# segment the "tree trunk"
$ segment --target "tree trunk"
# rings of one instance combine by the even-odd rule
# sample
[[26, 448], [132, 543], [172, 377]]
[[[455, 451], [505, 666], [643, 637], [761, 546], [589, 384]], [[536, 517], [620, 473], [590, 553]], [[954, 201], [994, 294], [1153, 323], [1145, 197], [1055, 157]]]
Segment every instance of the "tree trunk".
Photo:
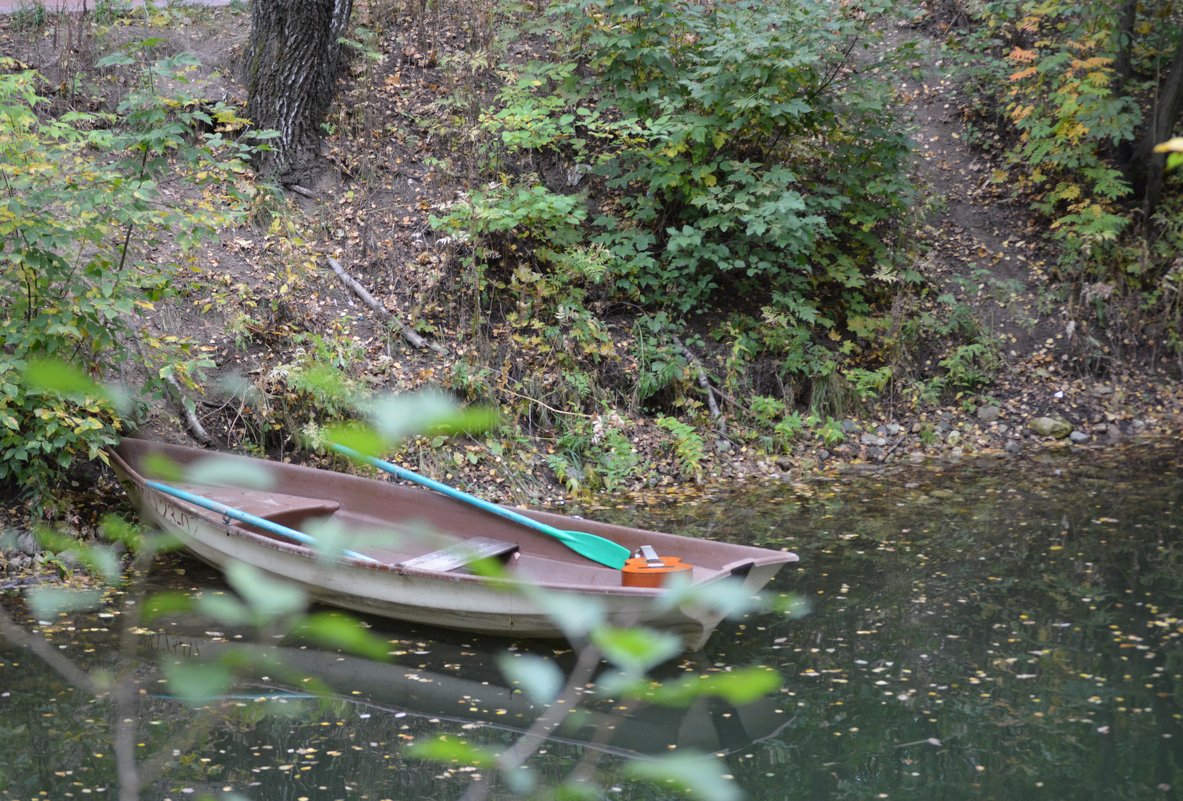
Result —
[[1160, 201], [1164, 183], [1165, 155], [1152, 152], [1156, 145], [1169, 139], [1183, 109], [1183, 39], [1181, 39], [1176, 53], [1165, 78], [1160, 85], [1138, 153], [1137, 167], [1142, 177], [1142, 191], [1145, 211], [1148, 217], [1154, 213]]
[[278, 137], [266, 141], [272, 149], [260, 154], [256, 165], [260, 174], [284, 183], [299, 183], [318, 164], [322, 131], [321, 126], [333, 100], [343, 59], [339, 39], [344, 35], [352, 9], [353, 0], [256, 0], [252, 5], [252, 27], [246, 61], [248, 96], [247, 114], [257, 129], [278, 131]]

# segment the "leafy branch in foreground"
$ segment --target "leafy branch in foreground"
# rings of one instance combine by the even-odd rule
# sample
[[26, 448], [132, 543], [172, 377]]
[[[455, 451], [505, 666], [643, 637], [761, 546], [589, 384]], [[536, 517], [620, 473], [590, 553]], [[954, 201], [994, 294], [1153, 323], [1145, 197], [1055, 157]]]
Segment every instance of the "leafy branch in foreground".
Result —
[[[84, 670], [37, 635], [21, 630], [6, 614], [0, 615], [0, 634], [43, 658], [68, 681], [109, 705], [120, 801], [135, 801], [165, 777], [173, 752], [193, 747], [193, 741], [217, 721], [211, 702], [231, 692], [240, 676], [257, 675], [258, 669], [312, 692], [324, 692], [324, 683], [290, 671], [274, 648], [233, 641], [212, 649], [212, 658], [165, 659], [162, 666], [170, 695], [203, 710], [178, 739], [158, 744], [154, 754], [141, 750], [143, 721], [136, 707], [143, 678], [135, 660], [136, 638], [161, 622], [179, 616], [207, 620], [220, 629], [254, 629], [259, 641], [273, 646], [277, 639], [296, 639], [382, 661], [389, 660], [391, 645], [349, 615], [308, 611], [305, 593], [243, 564], [227, 569], [226, 578], [234, 593], [149, 593], [141, 580], [156, 554], [175, 546], [167, 537], [137, 530], [113, 517], [103, 527], [106, 543], [65, 543], [48, 533], [56, 550], [71, 548], [94, 574], [94, 588], [41, 588], [26, 596], [36, 619], [46, 620], [104, 604], [103, 587], [117, 587], [134, 602], [122, 618], [121, 664], [114, 674]], [[546, 612], [577, 648], [576, 663], [568, 674], [544, 657], [505, 654], [497, 662], [508, 679], [547, 709], [520, 738], [504, 749], [492, 750], [450, 736], [405, 750], [406, 757], [464, 764], [492, 770], [514, 795], [546, 797], [563, 792], [586, 794], [604, 778], [679, 784], [705, 799], [735, 799], [741, 795], [714, 758], [700, 753], [689, 770], [689, 754], [616, 768], [602, 768], [592, 748], [566, 777], [545, 783], [529, 764], [549, 736], [560, 733], [569, 720], [595, 698], [612, 698], [614, 708], [640, 703], [684, 705], [702, 697], [714, 696], [743, 704], [780, 688], [777, 672], [757, 667], [666, 683], [652, 681], [650, 671], [682, 651], [680, 636], [610, 620], [599, 604], [545, 591], [522, 581], [506, 581], [505, 591], [521, 593], [528, 604]], [[421, 431], [426, 420], [433, 430], [462, 430], [489, 418], [460, 412], [436, 395], [411, 399], [373, 399], [367, 404], [374, 426], [333, 430], [330, 437], [361, 447], [387, 447], [400, 437]], [[654, 604], [708, 609], [734, 616], [763, 606], [737, 581], [694, 587], [688, 582], [672, 583]], [[260, 480], [214, 457], [176, 473], [176, 481], [241, 483]], [[327, 570], [332, 570], [339, 542], [318, 532]], [[472, 801], [488, 796], [493, 781], [472, 782], [464, 796]], [[74, 380], [80, 390], [100, 393], [81, 376], [63, 368], [58, 385]], [[505, 576], [494, 562], [477, 567], [488, 576]], [[134, 556], [130, 573], [123, 572], [124, 553]], [[793, 604], [782, 611], [800, 613]], [[587, 692], [594, 679], [596, 693]]]

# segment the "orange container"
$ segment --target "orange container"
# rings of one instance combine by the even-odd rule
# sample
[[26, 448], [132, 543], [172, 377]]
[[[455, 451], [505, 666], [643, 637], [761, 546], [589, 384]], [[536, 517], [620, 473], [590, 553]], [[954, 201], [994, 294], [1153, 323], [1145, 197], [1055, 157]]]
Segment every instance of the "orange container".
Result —
[[652, 565], [645, 557], [634, 557], [627, 560], [621, 572], [623, 586], [628, 587], [658, 588], [662, 587], [669, 576], [680, 573], [689, 573], [692, 569], [692, 565], [684, 563], [679, 557], [661, 556], [661, 565]]

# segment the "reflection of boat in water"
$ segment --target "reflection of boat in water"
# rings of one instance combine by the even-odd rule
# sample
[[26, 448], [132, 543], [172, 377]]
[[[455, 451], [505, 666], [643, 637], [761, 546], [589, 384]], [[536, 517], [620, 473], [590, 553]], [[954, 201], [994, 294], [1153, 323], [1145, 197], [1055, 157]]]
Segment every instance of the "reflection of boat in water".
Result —
[[[268, 646], [268, 679], [248, 678], [241, 682], [239, 698], [277, 697], [314, 697], [307, 694], [308, 678], [318, 679], [333, 690], [328, 699], [361, 708], [371, 714], [409, 715], [467, 725], [475, 724], [522, 734], [548, 709], [517, 688], [509, 686], [486, 652], [448, 644], [433, 643], [409, 655], [417, 664], [384, 663], [311, 647]], [[650, 703], [633, 704], [593, 699], [547, 739], [625, 756], [645, 756], [683, 749], [712, 753], [732, 752], [776, 735], [791, 719], [780, 696], [769, 696], [748, 704], [734, 705], [718, 697], [700, 697], [686, 707], [668, 707]], [[216, 659], [242, 646], [226, 640], [157, 634], [152, 639], [154, 649], [186, 659]]]
[[[603, 608], [606, 621], [614, 625], [644, 624], [679, 634], [689, 649], [700, 649], [723, 617], [723, 611], [692, 601], [661, 604], [659, 587], [624, 585], [622, 571], [585, 558], [560, 540], [445, 495], [383, 481], [242, 456], [216, 455], [223, 474], [247, 472], [268, 482], [266, 490], [196, 481], [192, 472], [212, 457], [208, 451], [128, 438], [110, 453], [111, 463], [149, 520], [177, 537], [192, 553], [220, 568], [239, 563], [298, 586], [319, 601], [367, 614], [431, 625], [518, 637], [560, 637], [564, 633], [544, 603], [526, 592], [540, 587], [553, 604]], [[599, 542], [627, 554], [649, 545], [664, 557], [678, 556], [689, 568], [686, 575], [692, 586], [706, 589], [723, 582], [736, 582], [749, 594], [755, 594], [787, 563], [798, 561], [796, 554], [739, 544], [698, 539], [520, 509], [520, 516], [580, 542]], [[332, 563], [307, 544], [309, 527], [333, 527], [348, 550]], [[504, 560], [504, 579], [493, 580], [470, 569], [480, 556]], [[189, 481], [167, 485], [159, 483], [161, 460], [189, 473]], [[414, 525], [423, 525], [438, 536], [405, 534]]]

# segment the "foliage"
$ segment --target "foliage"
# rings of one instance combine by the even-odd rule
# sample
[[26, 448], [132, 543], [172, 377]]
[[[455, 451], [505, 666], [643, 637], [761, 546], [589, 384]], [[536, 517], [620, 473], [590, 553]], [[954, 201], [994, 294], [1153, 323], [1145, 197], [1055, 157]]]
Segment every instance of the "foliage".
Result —
[[[475, 126], [484, 143], [481, 166], [492, 182], [467, 194], [432, 218], [433, 225], [468, 244], [476, 291], [489, 297], [507, 291], [520, 308], [507, 316], [518, 329], [529, 318], [541, 339], [546, 318], [561, 317], [584, 338], [568, 337], [567, 347], [595, 348], [598, 310], [607, 304], [634, 303], [675, 324], [720, 305], [737, 290], [762, 306], [751, 351], [781, 355], [784, 372], [808, 378], [834, 360], [817, 336], [840, 328], [850, 314], [864, 314], [889, 285], [881, 280], [898, 254], [886, 229], [903, 217], [912, 196], [905, 172], [908, 141], [895, 122], [889, 83], [874, 69], [850, 69], [868, 33], [866, 18], [884, 11], [872, 2], [835, 16], [831, 7], [810, 2], [707, 6], [675, 4], [664, 0], [598, 0], [590, 6], [557, 5], [544, 22], [558, 44], [550, 60], [503, 66], [504, 87]], [[632, 395], [641, 402], [677, 382], [684, 367], [638, 336], [639, 370]]]
[[[1159, 22], [1177, 18], [1180, 6], [1173, 0], [1123, 6], [1099, 2], [1058, 4], [1027, 0], [996, 0], [973, 8], [974, 25], [957, 40], [966, 56], [960, 69], [970, 92], [990, 98], [977, 108], [997, 111], [993, 118], [980, 112], [977, 119], [1001, 146], [1006, 169], [995, 173], [994, 181], [1010, 183], [1049, 223], [1049, 237], [1057, 251], [1059, 277], [1087, 288], [1093, 285], [1107, 287], [1115, 307], [1127, 293], [1152, 294], [1175, 258], [1144, 246], [1158, 237], [1159, 224], [1146, 189], [1158, 167], [1136, 139], [1165, 99], [1157, 95], [1166, 80], [1167, 66], [1180, 44], [1177, 26]], [[1107, 316], [1102, 310], [1096, 319], [1104, 326]], [[1150, 330], [1161, 327], [1151, 318]]]
[[684, 477], [701, 478], [702, 472], [702, 463], [706, 455], [705, 444], [701, 435], [691, 426], [671, 417], [658, 417], [657, 422], [658, 426], [670, 433], [674, 441], [674, 451], [679, 470]]
[[[179, 337], [147, 338], [138, 333], [133, 317], [173, 291], [169, 276], [176, 265], [153, 263], [148, 254], [168, 239], [183, 251], [234, 217], [236, 205], [251, 192], [241, 179], [250, 146], [227, 140], [218, 131], [195, 135], [197, 128], [214, 128], [233, 113], [223, 106], [207, 111], [179, 96], [159, 96], [153, 87], [164, 75], [182, 84], [198, 65], [186, 55], [144, 64], [142, 85], [124, 97], [115, 113], [70, 111], [53, 118], [42, 111], [47, 101], [37, 91], [39, 76], [28, 70], [0, 76], [0, 296], [1, 383], [0, 478], [22, 484], [33, 497], [45, 497], [47, 487], [78, 458], [88, 459], [114, 440], [120, 424], [112, 406], [87, 393], [57, 394], [28, 384], [20, 378], [35, 361], [50, 357], [84, 368], [94, 376], [125, 367], [129, 347], [139, 337], [151, 352], [149, 387], [170, 376], [185, 383], [204, 360], [188, 355], [186, 345]], [[175, 166], [197, 195], [188, 204], [171, 201], [162, 191], [164, 176]], [[102, 62], [107, 65], [135, 63], [131, 55], [119, 53]], [[138, 43], [146, 53], [153, 42]]]
[[621, 488], [632, 478], [640, 463], [640, 457], [629, 438], [622, 429], [623, 421], [612, 415], [608, 417], [580, 418], [564, 424], [564, 430], [558, 439], [556, 450], [547, 457], [547, 462], [560, 482], [572, 492], [605, 490], [609, 491]]

